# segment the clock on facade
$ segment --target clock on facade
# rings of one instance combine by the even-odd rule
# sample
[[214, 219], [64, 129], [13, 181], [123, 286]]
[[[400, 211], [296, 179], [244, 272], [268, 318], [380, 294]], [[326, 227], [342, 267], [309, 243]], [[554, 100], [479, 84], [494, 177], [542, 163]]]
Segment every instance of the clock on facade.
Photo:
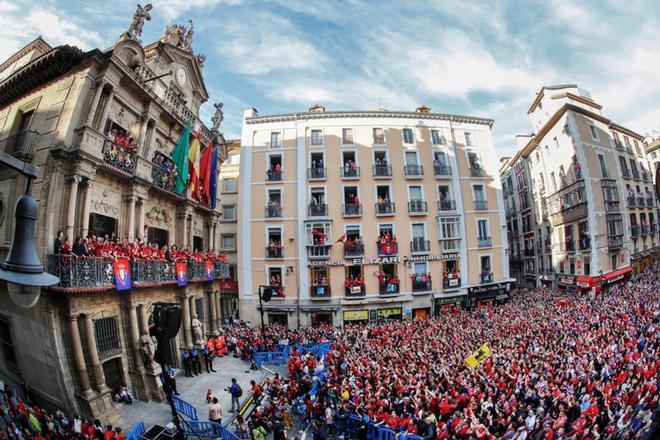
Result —
[[185, 86], [185, 85], [187, 81], [187, 74], [185, 69], [181, 67], [179, 67], [176, 71], [176, 79], [180, 86]]

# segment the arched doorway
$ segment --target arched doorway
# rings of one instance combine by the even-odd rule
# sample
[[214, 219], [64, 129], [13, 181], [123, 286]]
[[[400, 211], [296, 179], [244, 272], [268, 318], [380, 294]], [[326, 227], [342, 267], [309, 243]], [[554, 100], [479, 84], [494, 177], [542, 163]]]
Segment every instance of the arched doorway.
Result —
[[121, 357], [115, 357], [105, 361], [102, 365], [106, 384], [114, 394], [122, 385], [127, 385], [123, 375], [123, 368], [122, 364]]

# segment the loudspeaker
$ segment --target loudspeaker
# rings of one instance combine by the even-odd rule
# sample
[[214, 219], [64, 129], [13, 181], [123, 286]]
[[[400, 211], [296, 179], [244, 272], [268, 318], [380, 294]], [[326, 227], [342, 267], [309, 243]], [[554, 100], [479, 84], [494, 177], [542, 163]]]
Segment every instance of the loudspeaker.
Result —
[[174, 338], [178, 333], [182, 321], [181, 309], [177, 306], [160, 306], [154, 312], [154, 325], [168, 338]]
[[262, 290], [261, 298], [263, 302], [268, 302], [271, 300], [273, 292], [271, 287], [263, 287]]

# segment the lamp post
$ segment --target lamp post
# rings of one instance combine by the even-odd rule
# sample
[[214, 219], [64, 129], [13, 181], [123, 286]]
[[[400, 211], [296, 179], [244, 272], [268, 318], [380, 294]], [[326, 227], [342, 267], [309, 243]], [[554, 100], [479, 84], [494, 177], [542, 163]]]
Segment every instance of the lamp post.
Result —
[[32, 181], [38, 177], [38, 167], [32, 164], [20, 160], [0, 150], [0, 163], [17, 171], [26, 177], [27, 181], [25, 193], [19, 197], [16, 203], [15, 216], [14, 235], [6, 261], [0, 267], [0, 280], [6, 281], [9, 295], [18, 306], [24, 308], [31, 308], [39, 301], [41, 288], [59, 283], [59, 278], [46, 272], [38, 256], [35, 238], [35, 227], [38, 209], [37, 202], [31, 194]]

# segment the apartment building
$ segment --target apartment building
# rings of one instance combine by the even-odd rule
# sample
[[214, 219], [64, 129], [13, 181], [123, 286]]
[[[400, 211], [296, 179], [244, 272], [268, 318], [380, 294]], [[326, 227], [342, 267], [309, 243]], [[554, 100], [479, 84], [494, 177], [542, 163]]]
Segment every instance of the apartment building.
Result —
[[657, 188], [656, 193], [660, 196], [660, 186], [657, 186], [659, 181], [658, 175], [660, 168], [660, 134], [656, 134], [656, 136], [647, 138], [645, 144], [645, 150], [647, 158], [649, 162], [650, 168], [654, 182]]
[[[528, 211], [532, 230], [525, 235], [526, 226], [522, 231], [524, 276], [529, 279], [535, 272], [538, 284], [585, 289], [601, 289], [626, 278], [652, 260], [660, 242], [656, 197], [654, 193], [649, 165], [644, 154], [642, 136], [602, 116], [602, 106], [593, 100], [588, 92], [572, 84], [542, 87], [528, 111], [534, 131], [532, 135], [520, 137], [527, 140], [512, 159], [507, 159], [500, 172], [507, 197], [518, 189], [521, 203], [530, 193], [520, 190], [521, 181], [512, 177], [513, 173], [529, 173], [527, 185], [531, 185], [531, 209], [519, 208], [523, 222]], [[514, 213], [510, 218], [509, 238], [514, 244], [519, 238], [513, 225], [521, 216]]]
[[305, 112], [260, 117], [254, 109], [245, 110], [241, 143], [240, 177], [241, 197], [239, 221], [239, 291], [241, 318], [256, 322], [259, 318], [258, 291], [269, 286], [274, 298], [263, 306], [268, 321], [301, 327], [324, 321], [336, 325], [360, 321], [423, 318], [455, 305], [471, 306], [506, 298], [510, 280], [508, 269], [502, 195], [491, 133], [492, 119], [433, 113], [424, 106], [413, 112], [371, 111], [328, 111], [317, 105]]

